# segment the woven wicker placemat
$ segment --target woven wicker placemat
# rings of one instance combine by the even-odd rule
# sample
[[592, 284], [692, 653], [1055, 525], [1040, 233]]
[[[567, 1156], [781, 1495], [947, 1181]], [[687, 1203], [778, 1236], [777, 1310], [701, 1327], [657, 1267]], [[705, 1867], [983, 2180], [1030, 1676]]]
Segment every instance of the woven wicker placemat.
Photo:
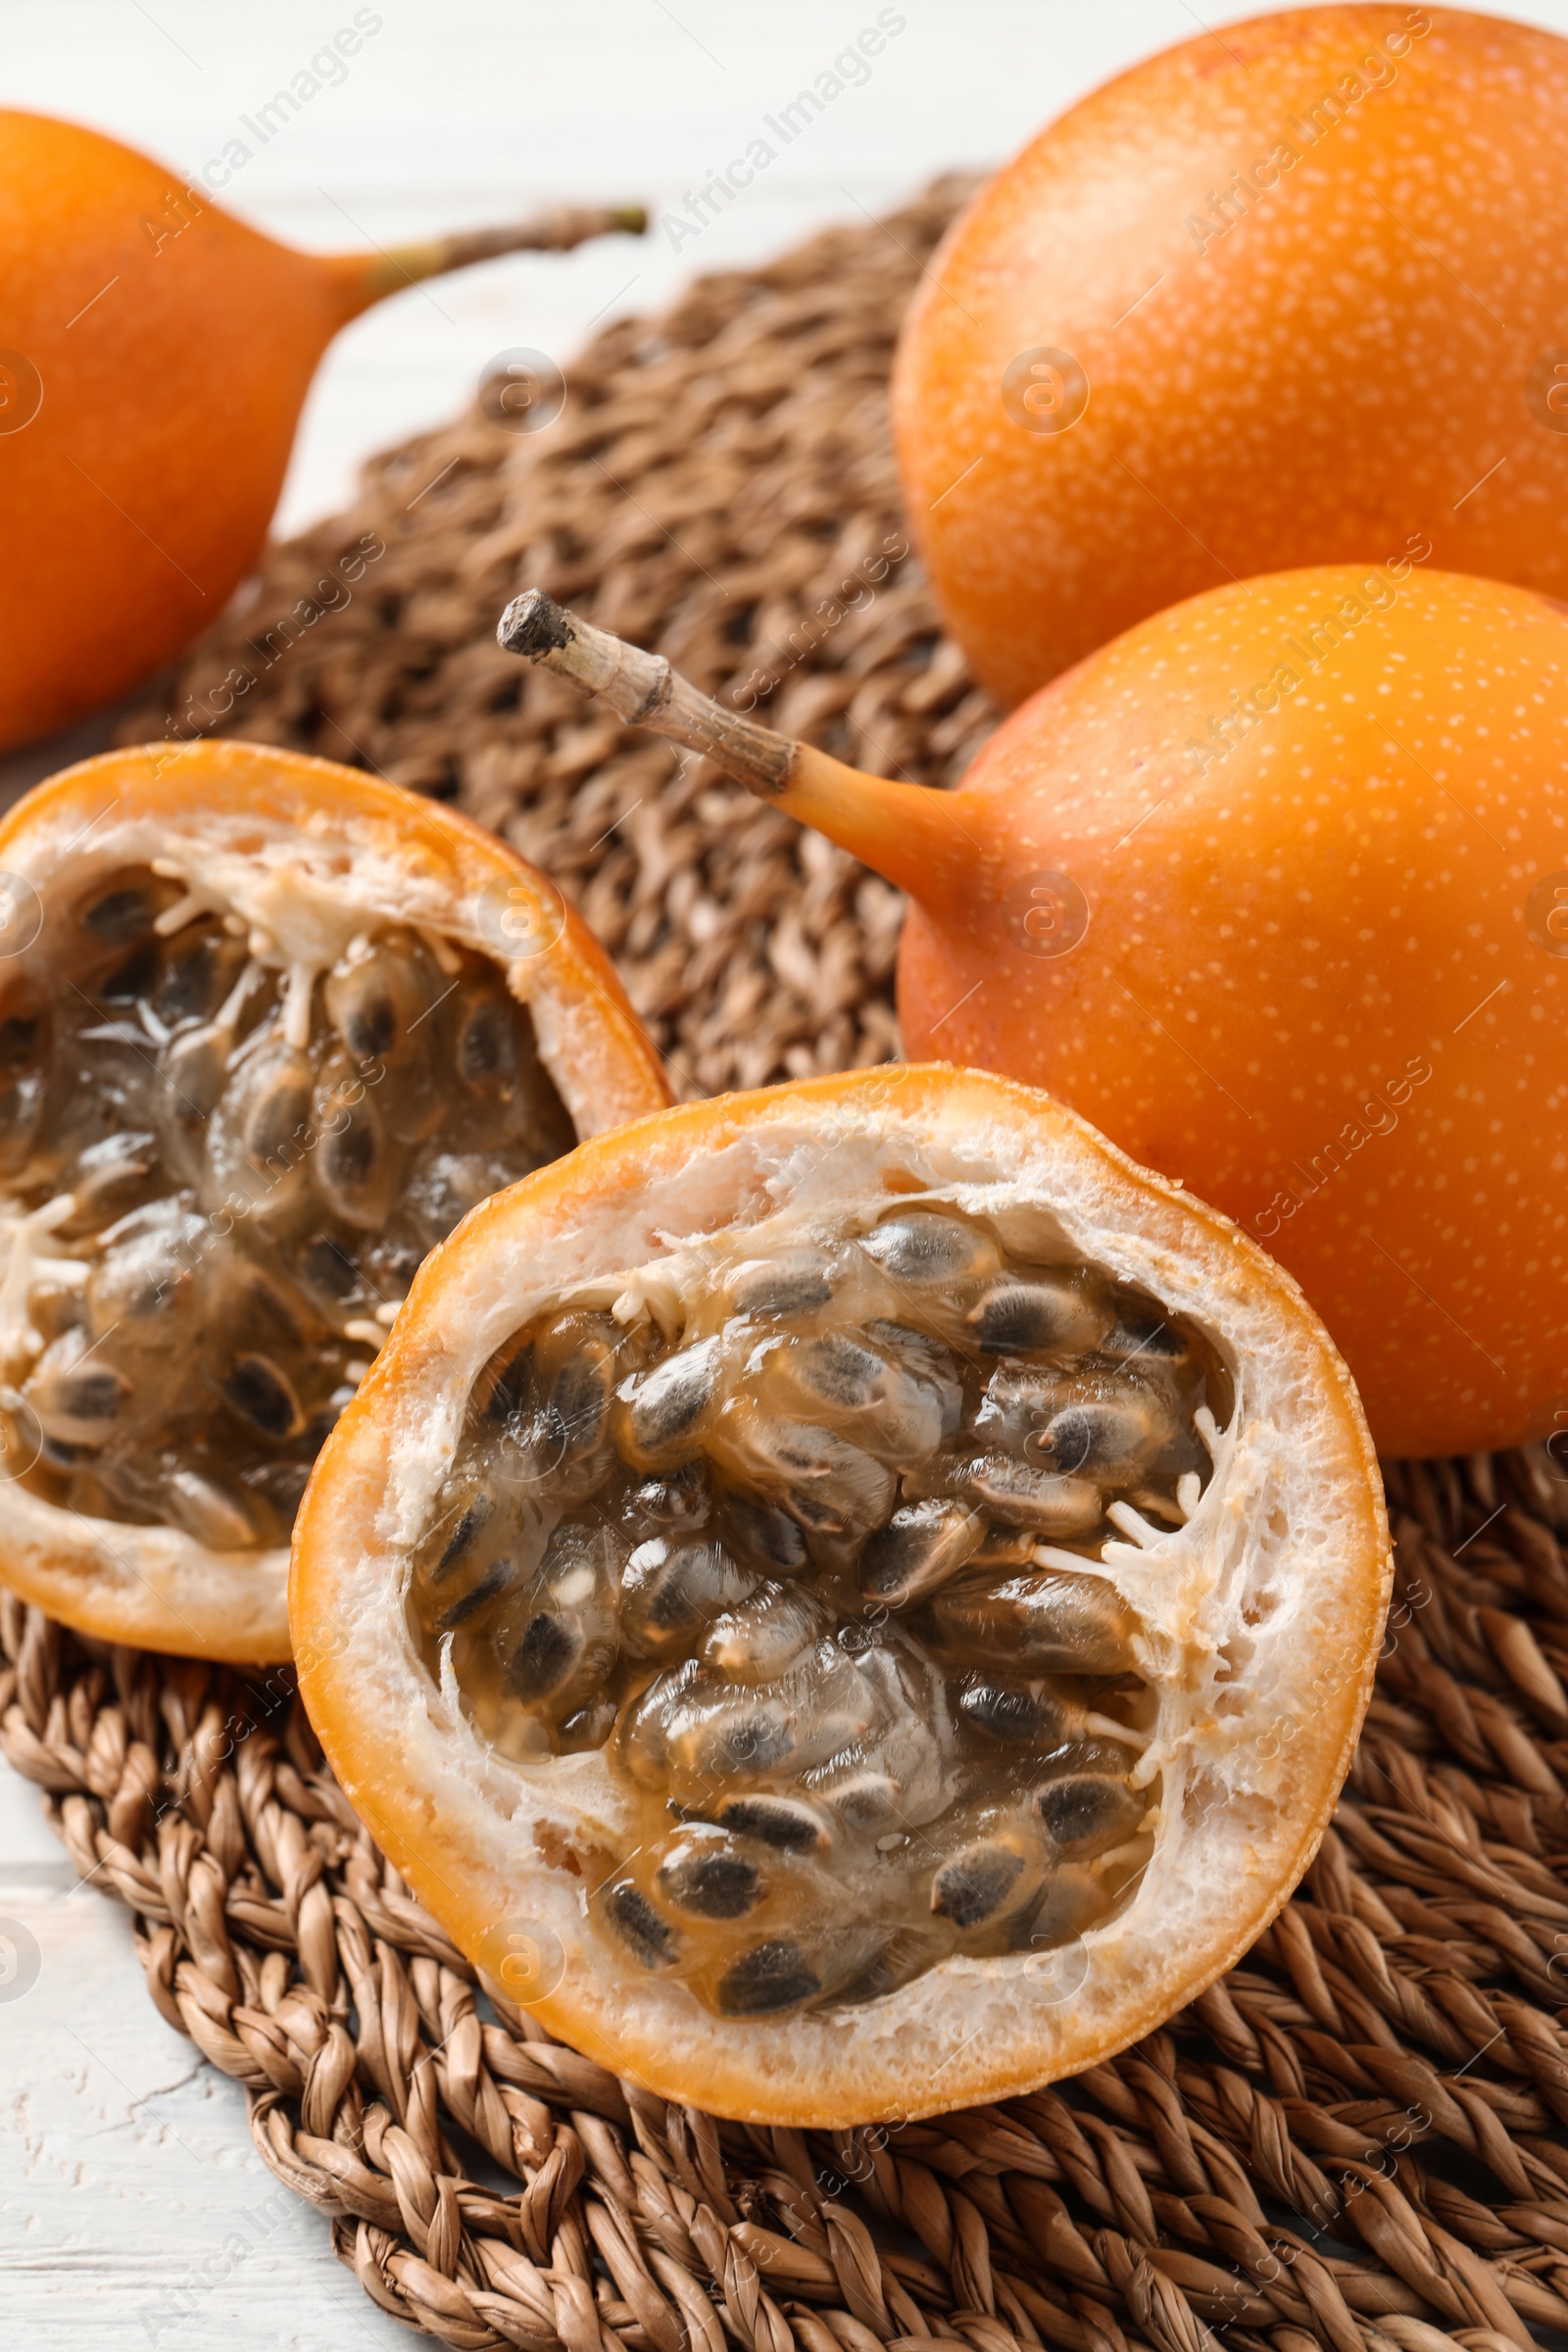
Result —
[[[477, 1994], [471, 1970], [376, 1851], [331, 1780], [283, 1671], [260, 1679], [81, 1642], [11, 1599], [0, 1608], [0, 1736], [12, 1765], [35, 1781], [83, 1879], [133, 1907], [149, 1988], [162, 2014], [246, 2089], [256, 2143], [273, 2173], [327, 2217], [336, 2248], [382, 2307], [453, 2346], [586, 2352], [872, 2352], [948, 2340], [974, 2352], [1197, 2352], [1219, 2334], [1249, 2351], [1433, 2352], [1447, 2339], [1485, 2348], [1568, 2329], [1568, 2041], [1559, 2020], [1568, 1847], [1568, 1483], [1543, 1451], [1391, 1471], [1397, 1588], [1375, 1700], [1343, 1805], [1300, 1892], [1238, 1971], [1127, 2055], [1055, 2089], [922, 2124], [821, 2134], [735, 2126], [663, 2102], [550, 2039], [527, 2015]], [[945, 186], [887, 223], [831, 231], [769, 270], [706, 279], [664, 319], [612, 325], [572, 369], [564, 413], [527, 435], [475, 412], [375, 464], [353, 514], [270, 556], [254, 605], [186, 665], [172, 712], [354, 761], [463, 803], [557, 874], [598, 926], [690, 1092], [879, 1058], [895, 1046], [889, 984], [900, 902], [834, 849], [496, 652], [491, 630], [505, 599], [533, 580], [858, 763], [940, 783], [959, 768], [994, 718], [937, 627], [906, 542], [886, 442], [884, 380], [898, 315], [957, 193]]]

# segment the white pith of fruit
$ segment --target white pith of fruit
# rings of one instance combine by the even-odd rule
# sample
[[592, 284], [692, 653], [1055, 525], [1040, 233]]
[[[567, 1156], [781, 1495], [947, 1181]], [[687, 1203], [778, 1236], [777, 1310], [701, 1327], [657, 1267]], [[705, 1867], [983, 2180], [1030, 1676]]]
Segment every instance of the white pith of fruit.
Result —
[[[300, 1661], [307, 1701], [341, 1778], [415, 1888], [505, 1986], [510, 1947], [559, 1948], [563, 1973], [537, 2009], [554, 2030], [668, 2094], [759, 2120], [830, 2123], [925, 2113], [1055, 2078], [1123, 2045], [1230, 1964], [1283, 1901], [1315, 1848], [1354, 1742], [1380, 1637], [1390, 1567], [1376, 1468], [1348, 1374], [1290, 1282], [1226, 1221], [1138, 1169], [1043, 1096], [976, 1075], [872, 1073], [837, 1100], [808, 1086], [712, 1107], [712, 1135], [666, 1115], [587, 1152], [479, 1209], [423, 1268], [392, 1346], [329, 1443], [297, 1538], [296, 1601], [311, 1622]], [[677, 1293], [691, 1254], [763, 1255], [787, 1240], [862, 1231], [891, 1210], [948, 1203], [987, 1226], [1021, 1260], [1097, 1265], [1202, 1334], [1231, 1373], [1235, 1409], [1212, 1437], [1213, 1472], [1184, 1526], [1158, 1531], [1126, 1510], [1096, 1559], [1063, 1555], [1115, 1586], [1145, 1629], [1140, 1666], [1156, 1704], [1138, 1778], [1160, 1788], [1152, 1856], [1113, 1918], [1067, 1946], [945, 1960], [891, 1994], [771, 2018], [722, 2019], [684, 1986], [619, 1956], [591, 1919], [582, 1853], [613, 1847], [626, 1829], [626, 1804], [601, 1753], [507, 1762], [476, 1737], [454, 1682], [436, 1686], [416, 1653], [404, 1613], [413, 1554], [456, 1451], [471, 1385], [507, 1339], [554, 1304]], [[335, 1497], [353, 1502], [341, 1533], [329, 1521]]]
[[[563, 987], [551, 950], [568, 918], [554, 889], [498, 847], [461, 887], [422, 843], [410, 853], [387, 814], [323, 808], [301, 821], [220, 802], [175, 818], [122, 813], [109, 790], [101, 816], [87, 821], [79, 799], [40, 811], [6, 843], [7, 891], [35, 889], [45, 923], [35, 947], [0, 963], [0, 986], [19, 968], [48, 979], [51, 944], [66, 944], [73, 909], [114, 873], [149, 869], [182, 896], [161, 935], [212, 913], [244, 937], [251, 963], [277, 976], [288, 1042], [302, 1043], [321, 1021], [320, 982], [361, 941], [395, 925], [417, 933], [440, 969], [456, 965], [455, 947], [489, 960], [529, 1014], [540, 1058], [579, 1135], [596, 1132], [648, 1103], [648, 1088], [631, 1095], [595, 1035], [596, 1008], [576, 984]], [[64, 1508], [10, 1477], [0, 1480], [0, 1554], [15, 1585], [70, 1619], [112, 1627], [120, 1638], [262, 1661], [287, 1656], [287, 1544], [216, 1549], [176, 1526], [100, 1517]], [[41, 1341], [27, 1315], [27, 1298], [40, 1278], [81, 1284], [90, 1270], [97, 1236], [64, 1250], [51, 1237], [73, 1209], [69, 1193], [32, 1207], [0, 1194], [0, 1384], [14, 1396], [36, 1360]], [[497, 906], [537, 939], [541, 952], [510, 957], [497, 949]], [[385, 1342], [385, 1329], [361, 1322], [351, 1336], [367, 1359]]]

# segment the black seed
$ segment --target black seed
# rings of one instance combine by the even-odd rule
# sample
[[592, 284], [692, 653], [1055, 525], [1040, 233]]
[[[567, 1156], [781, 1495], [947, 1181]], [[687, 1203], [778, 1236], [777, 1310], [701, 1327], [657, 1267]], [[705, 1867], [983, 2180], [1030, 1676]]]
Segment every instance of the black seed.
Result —
[[378, 1150], [377, 1139], [368, 1121], [361, 1118], [352, 1118], [346, 1127], [325, 1139], [323, 1146], [323, 1166], [325, 1183], [349, 1192], [365, 1189], [376, 1172]]
[[995, 1250], [983, 1236], [956, 1220], [931, 1211], [913, 1211], [903, 1217], [887, 1220], [862, 1239], [861, 1247], [895, 1281], [923, 1285], [943, 1284], [970, 1275], [996, 1263]]
[[1172, 1424], [1153, 1399], [1129, 1386], [1119, 1397], [1093, 1398], [1073, 1403], [1054, 1414], [1037, 1438], [1026, 1442], [1026, 1447], [1052, 1469], [1067, 1476], [1084, 1470], [1105, 1481], [1127, 1481], [1175, 1435]]
[[773, 1571], [797, 1571], [804, 1565], [807, 1555], [805, 1537], [795, 1522], [782, 1510], [737, 1494], [722, 1496], [721, 1513], [725, 1530], [738, 1553]]
[[1011, 1892], [1023, 1869], [1023, 1857], [1015, 1850], [998, 1842], [984, 1841], [968, 1846], [941, 1867], [933, 1880], [931, 1908], [960, 1929], [972, 1928], [994, 1917]]
[[789, 1253], [778, 1259], [751, 1261], [736, 1268], [727, 1285], [727, 1299], [732, 1312], [739, 1315], [801, 1315], [828, 1302], [832, 1294], [827, 1266], [811, 1252]]
[[665, 1634], [706, 1623], [710, 1609], [721, 1609], [738, 1582], [735, 1571], [715, 1542], [675, 1553], [649, 1609], [649, 1621]]
[[712, 1393], [717, 1371], [715, 1344], [708, 1340], [669, 1357], [639, 1380], [629, 1402], [628, 1425], [632, 1444], [641, 1450], [658, 1451], [678, 1441], [697, 1420]]
[[662, 1890], [679, 1909], [707, 1919], [733, 1919], [745, 1916], [760, 1898], [760, 1877], [757, 1864], [741, 1855], [716, 1852], [697, 1852], [660, 1871]]
[[297, 1138], [308, 1127], [312, 1078], [310, 1065], [303, 1054], [291, 1054], [280, 1058], [261, 1077], [244, 1121], [244, 1145], [248, 1155], [258, 1167], [279, 1158], [285, 1171], [302, 1157]]
[[112, 1419], [117, 1414], [126, 1384], [112, 1370], [77, 1373], [63, 1383], [59, 1399], [62, 1412], [74, 1420], [87, 1421]]
[[83, 911], [82, 922], [98, 938], [117, 944], [127, 942], [150, 929], [154, 918], [153, 905], [147, 890], [137, 886], [127, 886], [111, 891]]
[[776, 1849], [802, 1851], [820, 1848], [828, 1842], [822, 1820], [807, 1805], [787, 1797], [760, 1793], [727, 1799], [717, 1810], [718, 1823], [736, 1833], [753, 1836]]
[[718, 2002], [722, 2013], [731, 2016], [759, 2016], [792, 2007], [812, 1997], [821, 1990], [820, 1978], [797, 1943], [777, 1939], [759, 1944], [735, 1962], [718, 1984]]
[[1054, 1349], [1075, 1334], [1082, 1322], [1083, 1306], [1073, 1292], [1051, 1285], [1009, 1280], [995, 1284], [967, 1318], [983, 1353], [1030, 1353]]
[[976, 1728], [1001, 1740], [1045, 1742], [1059, 1740], [1063, 1718], [1062, 1705], [1052, 1693], [1030, 1685], [1011, 1686], [998, 1681], [983, 1681], [971, 1684], [958, 1697], [959, 1712]]
[[552, 1389], [548, 1408], [551, 1441], [564, 1446], [573, 1455], [592, 1451], [599, 1442], [610, 1399], [612, 1365], [609, 1358], [598, 1358], [587, 1348], [572, 1354], [562, 1367]]
[[387, 994], [372, 990], [360, 995], [346, 1018], [343, 1033], [350, 1050], [363, 1058], [373, 1058], [385, 1053], [396, 1037], [398, 1023], [395, 1009]]
[[469, 1592], [452, 1604], [436, 1621], [441, 1631], [453, 1631], [462, 1626], [497, 1597], [506, 1588], [512, 1576], [512, 1562], [501, 1559], [495, 1563]]
[[489, 1517], [490, 1505], [482, 1499], [477, 1499], [466, 1507], [437, 1563], [435, 1574], [439, 1577], [461, 1560]]
[[794, 1360], [790, 1366], [805, 1389], [830, 1406], [851, 1409], [866, 1404], [878, 1379], [888, 1371], [883, 1359], [847, 1334], [833, 1333], [802, 1343], [790, 1351]]
[[460, 1076], [471, 1087], [483, 1088], [510, 1077], [518, 1067], [517, 1040], [509, 1004], [488, 995], [471, 1004], [465, 1012], [458, 1034], [457, 1060]]
[[216, 1008], [220, 971], [219, 956], [221, 934], [205, 933], [170, 951], [155, 990], [154, 1007], [169, 1028], [188, 1019], [209, 1018]]
[[1189, 1343], [1180, 1329], [1162, 1316], [1155, 1303], [1124, 1298], [1118, 1305], [1114, 1327], [1102, 1346], [1104, 1353], [1173, 1362], [1183, 1360], [1189, 1353]]
[[236, 1411], [264, 1435], [275, 1441], [298, 1435], [305, 1422], [297, 1396], [284, 1374], [267, 1357], [257, 1353], [237, 1357], [223, 1386], [223, 1395]]
[[342, 1301], [351, 1296], [360, 1283], [359, 1270], [338, 1243], [328, 1236], [318, 1236], [308, 1243], [301, 1254], [301, 1269], [306, 1278], [335, 1298]]
[[689, 1544], [667, 1552], [661, 1538], [634, 1552], [625, 1572], [622, 1589], [624, 1633], [636, 1646], [655, 1656], [669, 1656], [696, 1643], [722, 1609], [746, 1597], [755, 1582], [750, 1573], [739, 1570], [727, 1552], [717, 1544]]
[[637, 1959], [649, 1969], [666, 1966], [676, 1958], [679, 1947], [675, 1934], [647, 1898], [631, 1882], [621, 1882], [606, 1894], [604, 1907], [610, 1922]]
[[529, 1620], [512, 1657], [508, 1672], [511, 1686], [523, 1700], [543, 1698], [564, 1685], [583, 1649], [581, 1633], [563, 1618], [543, 1610]]
[[695, 1547], [674, 1555], [655, 1587], [647, 1612], [650, 1628], [663, 1635], [701, 1626], [708, 1608], [720, 1606], [718, 1592], [725, 1581], [721, 1555], [708, 1547]]
[[39, 1015], [13, 1015], [0, 1022], [0, 1067], [8, 1071], [29, 1068], [38, 1058], [43, 1025]]
[[483, 1408], [483, 1417], [489, 1423], [499, 1425], [511, 1419], [518, 1410], [527, 1391], [532, 1360], [531, 1347], [524, 1345], [497, 1374]]
[[940, 1656], [985, 1670], [1003, 1661], [1016, 1674], [1120, 1675], [1131, 1668], [1134, 1619], [1112, 1588], [1097, 1578], [1029, 1569], [1008, 1574], [993, 1579], [971, 1572], [960, 1582], [949, 1586], [931, 1600], [929, 1641]]
[[960, 1506], [936, 1499], [899, 1507], [886, 1527], [874, 1534], [865, 1547], [860, 1569], [861, 1590], [868, 1597], [901, 1605], [934, 1590], [976, 1549], [984, 1534], [983, 1521]]
[[1038, 1794], [1037, 1803], [1042, 1821], [1059, 1849], [1079, 1856], [1103, 1849], [1132, 1835], [1145, 1811], [1144, 1801], [1122, 1782], [1102, 1775], [1067, 1776], [1050, 1783]]
[[1054, 1416], [1041, 1436], [1038, 1451], [1057, 1473], [1070, 1474], [1085, 1467], [1096, 1448], [1097, 1426], [1082, 1408], [1070, 1407]]

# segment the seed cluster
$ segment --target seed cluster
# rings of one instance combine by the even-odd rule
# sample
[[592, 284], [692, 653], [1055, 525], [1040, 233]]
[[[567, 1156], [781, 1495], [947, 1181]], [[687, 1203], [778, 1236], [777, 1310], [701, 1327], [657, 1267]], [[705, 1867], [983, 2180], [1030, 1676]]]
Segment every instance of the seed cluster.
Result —
[[812, 1236], [749, 1258], [715, 1246], [681, 1282], [645, 1281], [609, 1305], [564, 1301], [499, 1350], [474, 1388], [456, 1458], [414, 1557], [409, 1622], [433, 1678], [454, 1683], [477, 1734], [516, 1762], [603, 1750], [638, 1835], [587, 1870], [600, 1928], [646, 1970], [675, 1974], [720, 2014], [743, 2018], [887, 1992], [952, 1953], [987, 1955], [1068, 1940], [1110, 1912], [1148, 1859], [1156, 1790], [1138, 1775], [1152, 1703], [1136, 1666], [1136, 1622], [1097, 1563], [1118, 1500], [1173, 1527], [1192, 1514], [1210, 1464], [1194, 1418], [1224, 1383], [1201, 1340], [1095, 1267], [1014, 1263], [983, 1223], [946, 1207], [907, 1205], [857, 1233]]
[[1, 1398], [25, 1484], [50, 1500], [99, 1517], [174, 1526], [219, 1550], [286, 1543], [315, 1454], [363, 1375], [421, 1259], [474, 1202], [574, 1145], [571, 1123], [538, 1059], [530, 1020], [488, 960], [392, 925], [371, 928], [314, 988], [305, 1023], [274, 969], [255, 956], [243, 922], [202, 911], [178, 884], [145, 867], [101, 875], [11, 969], [0, 1004], [0, 1179], [13, 1219], [26, 1219], [24, 1337]]

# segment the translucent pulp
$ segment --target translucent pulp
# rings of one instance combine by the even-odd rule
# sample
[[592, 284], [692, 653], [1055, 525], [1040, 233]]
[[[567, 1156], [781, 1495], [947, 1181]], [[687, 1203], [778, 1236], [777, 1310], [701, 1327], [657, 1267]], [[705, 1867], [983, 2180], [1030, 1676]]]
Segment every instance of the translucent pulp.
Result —
[[1154, 1703], [1138, 1668], [1139, 1627], [1097, 1558], [1118, 1502], [1171, 1527], [1187, 1520], [1212, 1468], [1200, 1433], [1224, 1378], [1201, 1339], [1093, 1265], [1017, 1263], [983, 1222], [942, 1205], [906, 1205], [870, 1225], [801, 1235], [759, 1256], [733, 1234], [555, 1304], [500, 1350], [473, 1390], [458, 1453], [413, 1558], [409, 1621], [431, 1677], [455, 1689], [476, 1734], [519, 1764], [600, 1750], [636, 1835], [580, 1866], [599, 1928], [637, 1968], [676, 1974], [720, 2014], [745, 2017], [887, 1992], [944, 1958], [1062, 1943], [1112, 1913], [1152, 1852], [1158, 1787], [1139, 1770]]
[[141, 866], [99, 875], [49, 921], [35, 950], [0, 968], [0, 1176], [12, 1246], [3, 1306], [8, 1453], [27, 1486], [50, 1501], [104, 1518], [173, 1526], [220, 1551], [285, 1543], [315, 1455], [381, 1342], [420, 1259], [477, 1200], [573, 1146], [573, 1128], [537, 1055], [530, 1018], [488, 960], [394, 925], [370, 928], [299, 1000], [296, 983], [254, 955], [244, 922], [208, 911], [178, 884]]

